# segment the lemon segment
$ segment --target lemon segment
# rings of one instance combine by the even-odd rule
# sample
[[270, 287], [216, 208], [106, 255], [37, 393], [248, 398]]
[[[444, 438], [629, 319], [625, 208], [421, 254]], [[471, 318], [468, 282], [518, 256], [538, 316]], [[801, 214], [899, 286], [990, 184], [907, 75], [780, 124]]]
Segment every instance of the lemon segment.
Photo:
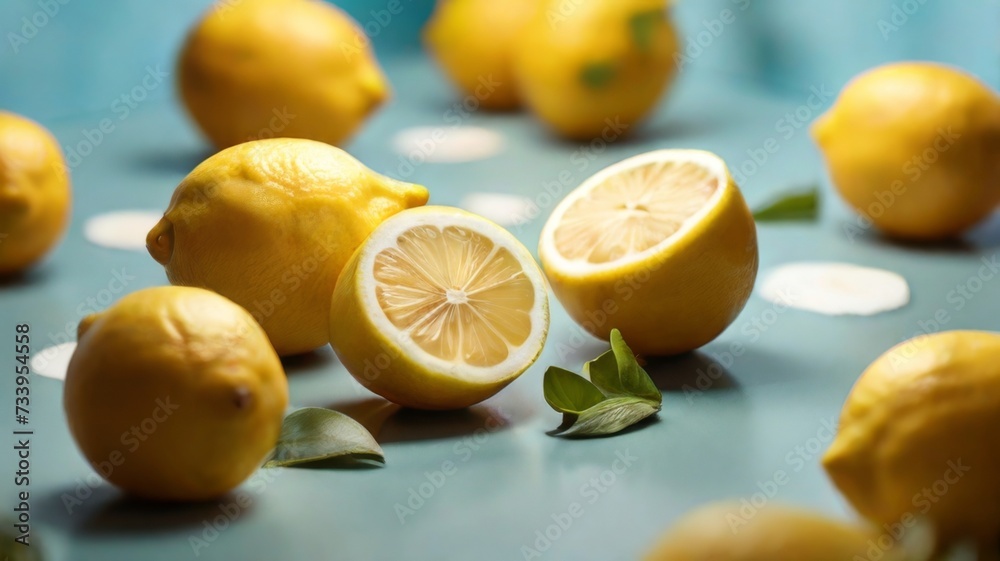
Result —
[[506, 248], [499, 248], [485, 236], [461, 227], [422, 226], [403, 233], [398, 239], [398, 247], [384, 250], [375, 257], [374, 276], [377, 284], [376, 296], [383, 311], [396, 328], [408, 333], [423, 350], [439, 358], [481, 367], [497, 365], [509, 356], [509, 349], [524, 344], [531, 330], [530, 312], [535, 300], [534, 289], [516, 258]]
[[618, 328], [637, 354], [666, 355], [688, 352], [713, 340], [732, 322], [748, 300], [757, 273], [758, 255], [755, 226], [751, 213], [722, 160], [712, 153], [694, 150], [662, 150], [636, 156], [609, 167], [584, 182], [556, 207], [543, 229], [538, 250], [543, 269], [555, 293], [571, 317], [594, 336], [608, 340], [612, 328]]
[[331, 337], [335, 350], [347, 369], [366, 387], [398, 404], [425, 409], [453, 409], [472, 405], [496, 393], [533, 363], [543, 346], [548, 326], [548, 310], [544, 279], [527, 250], [504, 229], [476, 215], [448, 207], [425, 207], [401, 212], [380, 225], [352, 257], [339, 280], [331, 304]]

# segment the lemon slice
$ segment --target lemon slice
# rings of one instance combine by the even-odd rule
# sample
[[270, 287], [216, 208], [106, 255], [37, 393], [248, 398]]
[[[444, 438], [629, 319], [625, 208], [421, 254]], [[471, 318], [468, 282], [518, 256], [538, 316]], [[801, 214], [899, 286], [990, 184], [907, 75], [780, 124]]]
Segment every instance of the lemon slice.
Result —
[[654, 355], [677, 354], [702, 346], [719, 335], [745, 306], [756, 277], [758, 258], [755, 226], [751, 213], [722, 160], [712, 153], [694, 150], [661, 150], [629, 158], [595, 174], [567, 196], [554, 210], [542, 231], [539, 252], [542, 264], [557, 297], [576, 321], [597, 337], [608, 339], [612, 328], [618, 328], [635, 352]]
[[425, 409], [451, 409], [469, 406], [490, 397], [512, 381], [538, 358], [548, 330], [548, 305], [544, 278], [527, 249], [503, 228], [479, 216], [449, 207], [425, 207], [400, 213], [379, 225], [351, 258], [337, 284], [331, 303], [331, 340], [344, 366], [358, 381], [379, 395], [402, 405]]

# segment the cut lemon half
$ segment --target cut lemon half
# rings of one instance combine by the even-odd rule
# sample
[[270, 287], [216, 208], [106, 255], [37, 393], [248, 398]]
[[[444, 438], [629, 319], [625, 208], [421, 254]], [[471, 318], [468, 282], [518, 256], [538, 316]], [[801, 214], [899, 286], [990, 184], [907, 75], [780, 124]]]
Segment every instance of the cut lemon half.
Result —
[[712, 153], [694, 150], [662, 150], [639, 155], [603, 169], [567, 196], [553, 211], [542, 231], [539, 252], [542, 265], [555, 293], [572, 318], [598, 338], [608, 339], [613, 328], [618, 328], [634, 351], [650, 355], [669, 355], [690, 351], [712, 341], [734, 320], [750, 296], [758, 268], [758, 252], [754, 219], [722, 159]]
[[420, 409], [454, 409], [470, 406], [494, 395], [534, 363], [544, 346], [549, 319], [546, 285], [542, 274], [528, 250], [507, 231], [482, 217], [450, 207], [424, 207], [399, 213], [380, 224], [352, 256], [337, 283], [331, 305], [331, 339], [335, 351], [347, 370], [364, 386], [395, 403]]

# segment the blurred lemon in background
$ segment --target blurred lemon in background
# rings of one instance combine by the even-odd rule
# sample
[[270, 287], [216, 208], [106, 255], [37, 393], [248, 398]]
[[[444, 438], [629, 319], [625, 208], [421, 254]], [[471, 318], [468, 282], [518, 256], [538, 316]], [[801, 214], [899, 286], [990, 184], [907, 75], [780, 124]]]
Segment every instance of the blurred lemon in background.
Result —
[[190, 113], [205, 135], [220, 149], [251, 140], [279, 137], [307, 138], [337, 145], [344, 143], [389, 95], [389, 86], [375, 59], [367, 37], [354, 21], [338, 8], [320, 0], [241, 0], [241, 2], [218, 2], [191, 31], [180, 55], [179, 66], [180, 93]]
[[330, 298], [339, 273], [355, 249], [382, 220], [406, 208], [425, 204], [429, 192], [423, 187], [390, 179], [374, 172], [338, 148], [310, 140], [294, 139], [271, 139], [241, 144], [217, 153], [198, 166], [177, 187], [162, 220], [147, 234], [147, 249], [164, 268], [172, 284], [212, 289], [248, 309], [262, 325], [279, 355], [288, 355], [308, 351], [327, 344]]
[[943, 547], [969, 537], [995, 553], [1000, 533], [1000, 430], [1000, 334], [969, 331], [951, 331], [922, 336], [897, 345], [874, 361], [855, 384], [842, 410], [838, 435], [823, 459], [826, 470], [841, 492], [862, 515], [879, 525], [904, 523], [922, 515], [934, 522]]
[[876, 545], [879, 532], [872, 528], [834, 520], [806, 510], [779, 504], [768, 504], [752, 513], [746, 511], [751, 505], [734, 501], [709, 504], [686, 515], [669, 530], [643, 559], [649, 561], [844, 561], [860, 559], [879, 559], [883, 561], [922, 561], [928, 558], [927, 552], [912, 552], [908, 555], [898, 543], [886, 548]]
[[463, 93], [477, 98], [481, 107], [489, 109], [511, 109], [521, 105], [512, 69], [513, 47], [525, 25], [538, 9], [539, 0], [508, 0], [504, 2], [493, 0], [439, 0], [435, 11], [423, 32], [425, 44], [447, 74]]
[[607, 340], [613, 328], [618, 328], [636, 354], [671, 355], [691, 351], [713, 340], [736, 318], [751, 294], [759, 264], [755, 222], [724, 162], [715, 154], [693, 150], [660, 150], [630, 158], [597, 173], [570, 194], [555, 208], [542, 230], [539, 248], [540, 261], [555, 293], [571, 317], [594, 336]]
[[342, 363], [361, 384], [396, 404], [423, 409], [455, 409], [471, 406], [497, 393], [535, 362], [541, 351], [548, 332], [549, 314], [545, 280], [528, 250], [505, 229], [481, 217], [455, 208], [431, 206], [403, 211], [382, 223], [355, 253], [344, 270], [333, 296], [330, 317], [331, 342]]
[[12, 113], [0, 111], [0, 276], [21, 271], [40, 260], [60, 239], [69, 222], [71, 192], [68, 172], [61, 150], [52, 135], [38, 123]]
[[994, 92], [977, 79], [957, 69], [933, 63], [911, 62], [885, 65], [861, 74], [844, 88], [834, 106], [813, 125], [812, 133], [826, 160], [834, 186], [854, 209], [872, 221], [878, 229], [890, 236], [914, 240], [932, 240], [957, 236], [989, 215], [1000, 201], [1000, 100]]
[[149, 499], [193, 501], [218, 497], [241, 483], [257, 469], [278, 440], [288, 399], [287, 383], [280, 361], [259, 325], [243, 308], [215, 293], [203, 289], [182, 287], [156, 287], [129, 294], [105, 311], [85, 317], [79, 325], [79, 343], [70, 362], [65, 382], [64, 405], [71, 433], [87, 460], [106, 480], [132, 494]]
[[575, 139], [587, 140], [601, 136], [608, 142], [629, 132], [652, 111], [677, 72], [674, 58], [679, 49], [678, 34], [668, 14], [668, 2], [664, 0], [620, 0], [612, 2], [601, 0], [545, 0], [525, 29], [515, 51], [515, 73], [525, 102], [536, 115], [561, 135]]

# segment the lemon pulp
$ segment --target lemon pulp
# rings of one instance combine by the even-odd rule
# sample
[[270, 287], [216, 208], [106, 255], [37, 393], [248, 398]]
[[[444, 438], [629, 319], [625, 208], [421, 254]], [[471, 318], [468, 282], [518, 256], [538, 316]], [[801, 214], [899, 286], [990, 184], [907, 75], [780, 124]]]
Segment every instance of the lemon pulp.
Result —
[[376, 300], [390, 322], [407, 335], [424, 351], [443, 360], [479, 367], [489, 367], [502, 363], [517, 348], [526, 342], [532, 331], [531, 313], [535, 305], [535, 288], [516, 257], [506, 248], [498, 246], [486, 236], [460, 226], [421, 225], [405, 231], [396, 238], [396, 246], [385, 249], [377, 254], [373, 268]]
[[685, 222], [703, 208], [720, 186], [717, 175], [697, 163], [680, 161], [661, 161], [649, 163], [610, 176], [568, 207], [554, 233], [555, 248], [568, 260], [587, 262], [593, 264], [609, 263], [651, 249], [677, 232]]

